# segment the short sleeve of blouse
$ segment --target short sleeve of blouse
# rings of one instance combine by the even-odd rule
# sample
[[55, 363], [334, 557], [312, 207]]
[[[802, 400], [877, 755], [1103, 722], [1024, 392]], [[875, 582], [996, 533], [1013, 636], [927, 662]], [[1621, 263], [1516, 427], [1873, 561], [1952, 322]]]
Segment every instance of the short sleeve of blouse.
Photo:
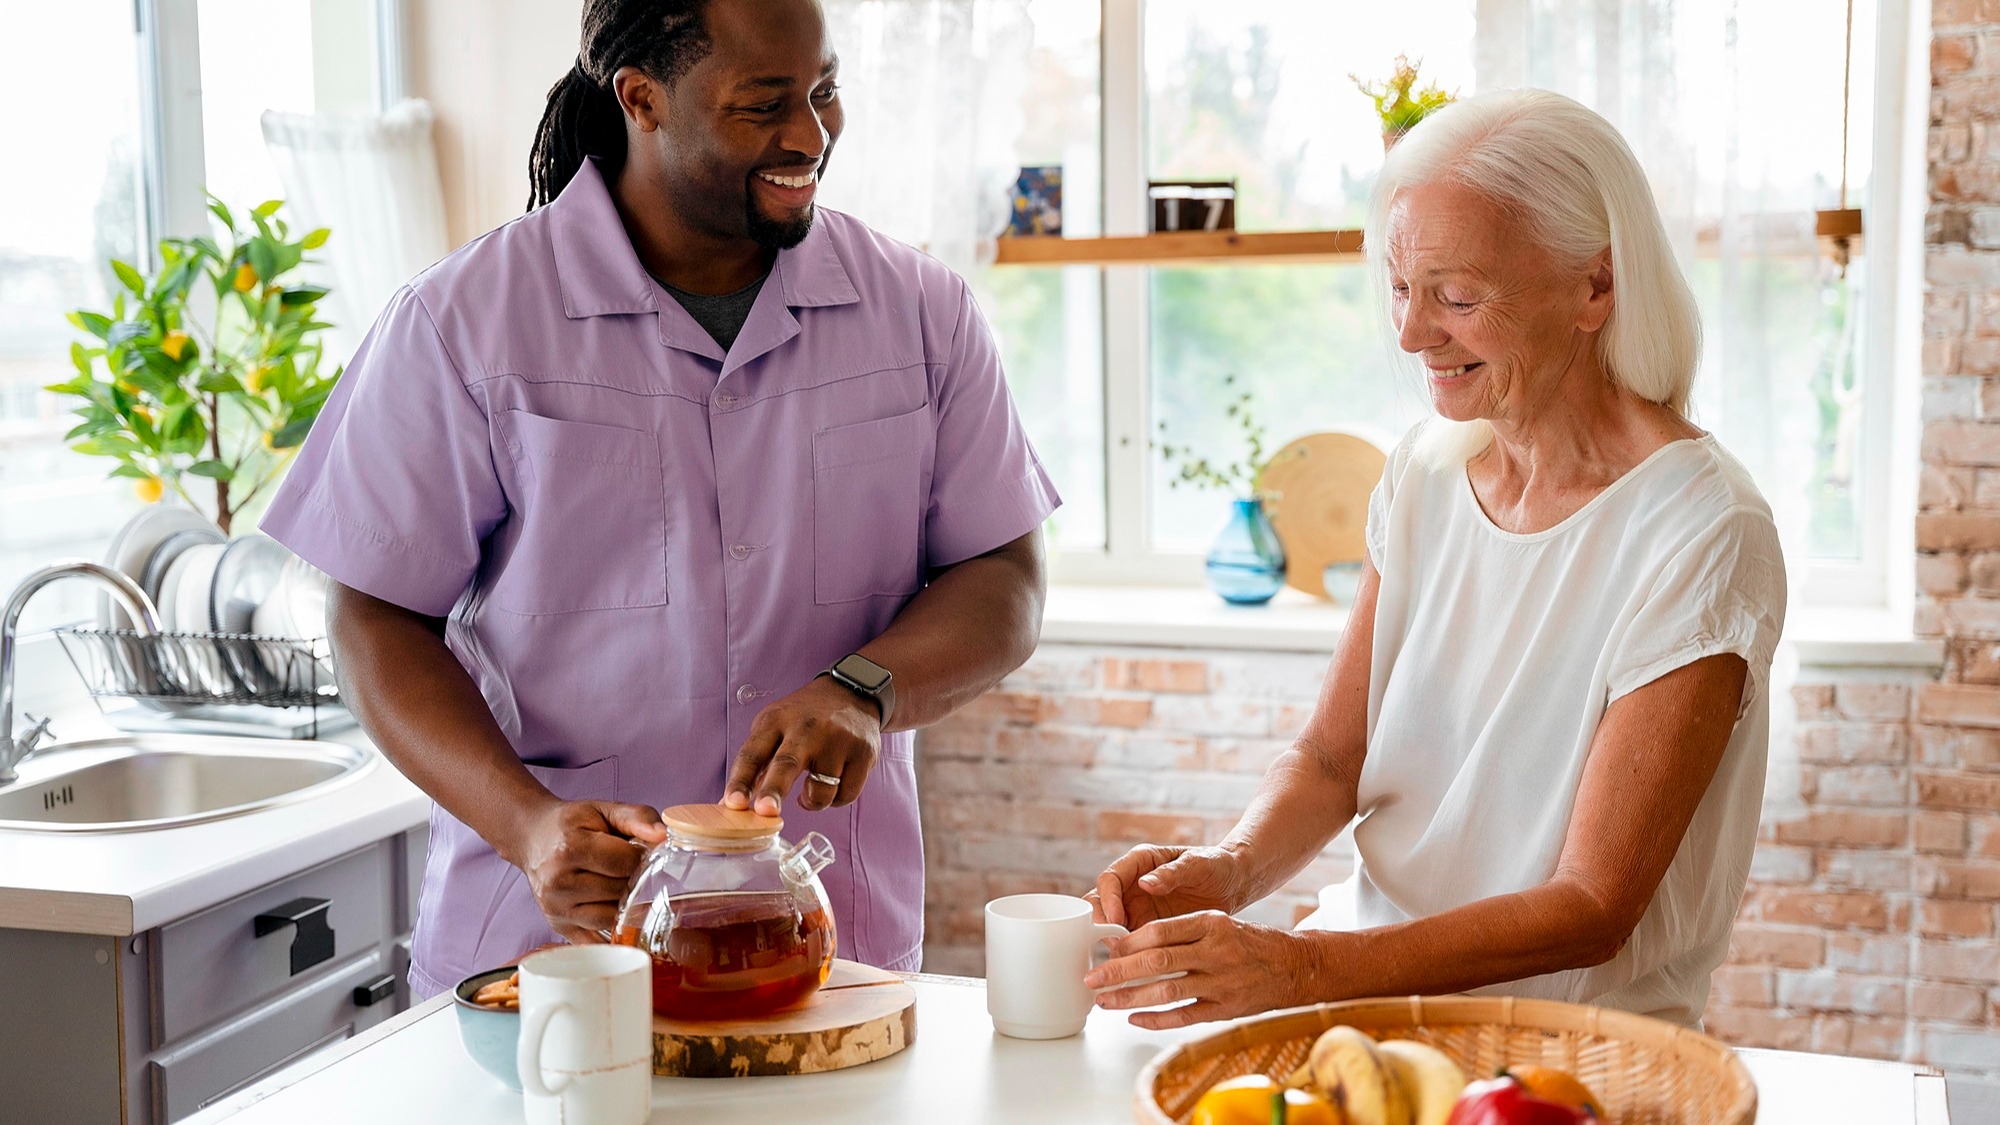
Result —
[[1672, 671], [1706, 657], [1727, 653], [1742, 656], [1749, 668], [1739, 716], [1765, 688], [1786, 612], [1787, 584], [1777, 531], [1768, 512], [1740, 505], [1729, 510], [1664, 564], [1616, 648], [1607, 683], [1612, 701]]
[[1398, 482], [1409, 466], [1413, 447], [1424, 425], [1420, 423], [1409, 431], [1390, 453], [1381, 478], [1371, 493], [1364, 530], [1364, 540], [1369, 562], [1379, 574], [1383, 570], [1390, 508]]

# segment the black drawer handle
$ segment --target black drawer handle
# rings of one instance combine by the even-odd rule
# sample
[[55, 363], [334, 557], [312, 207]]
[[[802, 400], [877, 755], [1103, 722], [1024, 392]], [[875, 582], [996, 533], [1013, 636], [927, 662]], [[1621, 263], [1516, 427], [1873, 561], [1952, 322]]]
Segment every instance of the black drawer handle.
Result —
[[353, 989], [353, 1002], [359, 1007], [368, 1007], [394, 996], [396, 989], [395, 977], [388, 974]]
[[298, 898], [255, 917], [254, 922], [255, 937], [261, 938], [289, 927], [295, 927], [290, 953], [290, 974], [295, 976], [333, 957], [335, 953], [335, 933], [327, 921], [328, 899]]

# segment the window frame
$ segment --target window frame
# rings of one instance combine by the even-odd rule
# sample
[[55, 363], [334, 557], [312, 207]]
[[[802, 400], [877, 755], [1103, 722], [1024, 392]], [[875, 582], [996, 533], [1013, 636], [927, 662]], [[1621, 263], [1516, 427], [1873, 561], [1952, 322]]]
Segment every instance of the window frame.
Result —
[[[1903, 613], [1914, 606], [1914, 524], [1919, 403], [1917, 381], [1895, 375], [1920, 369], [1925, 123], [1921, 115], [1928, 103], [1927, 37], [1913, 33], [1927, 0], [1879, 0], [1875, 45], [1876, 88], [1868, 119], [1874, 138], [1863, 257], [1869, 270], [1864, 302], [1864, 372], [1859, 509], [1860, 560], [1798, 560], [1794, 603]], [[1151, 452], [1150, 268], [1145, 265], [1100, 267], [1103, 324], [1105, 544], [1100, 550], [1051, 552], [1051, 578], [1068, 584], [1197, 585], [1203, 581], [1202, 556], [1152, 548], [1151, 474], [1158, 469]], [[1107, 236], [1148, 234], [1144, 0], [1101, 0], [1100, 51], [1103, 233]], [[1483, 74], [1507, 55], [1500, 47], [1510, 28], [1523, 29], [1524, 0], [1477, 0], [1479, 25], [1494, 29], [1475, 46]], [[1506, 84], [1510, 72], [1503, 66], [1492, 70], [1496, 84]]]

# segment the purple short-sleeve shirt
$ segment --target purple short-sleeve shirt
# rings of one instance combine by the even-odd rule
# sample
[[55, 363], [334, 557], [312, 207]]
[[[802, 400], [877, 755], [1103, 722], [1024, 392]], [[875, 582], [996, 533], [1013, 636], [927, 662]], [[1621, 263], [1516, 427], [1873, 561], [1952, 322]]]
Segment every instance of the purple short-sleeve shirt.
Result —
[[[714, 801], [757, 712], [882, 632], [935, 568], [961, 562], [1031, 532], [1060, 502], [1018, 423], [990, 334], [962, 279], [934, 260], [825, 208], [799, 246], [781, 252], [739, 335], [727, 353], [642, 269], [595, 164], [587, 163], [557, 201], [483, 236], [415, 279], [393, 299], [348, 367], [262, 527], [344, 585], [448, 622], [447, 640], [528, 769], [558, 797], [666, 805]], [[922, 944], [923, 864], [910, 733], [884, 736], [881, 760], [856, 804], [815, 813], [786, 810], [786, 836], [823, 832], [839, 855], [824, 875], [844, 956], [891, 968], [915, 968]], [[435, 808], [410, 979], [423, 996], [553, 938], [521, 875], [450, 814]]]

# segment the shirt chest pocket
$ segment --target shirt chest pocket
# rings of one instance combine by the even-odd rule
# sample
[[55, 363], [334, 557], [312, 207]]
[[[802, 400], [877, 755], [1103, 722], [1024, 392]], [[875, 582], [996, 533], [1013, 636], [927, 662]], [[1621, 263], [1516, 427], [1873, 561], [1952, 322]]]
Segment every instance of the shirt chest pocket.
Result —
[[831, 604], [878, 596], [904, 597], [914, 593], [922, 583], [922, 533], [929, 448], [933, 442], [928, 405], [904, 414], [820, 431], [813, 437], [814, 594], [817, 604]]
[[607, 425], [554, 419], [509, 409], [495, 415], [496, 436], [511, 473], [509, 526], [500, 533], [490, 597], [495, 607], [515, 613], [537, 615], [661, 605], [668, 603], [665, 478], [657, 438], [652, 432]]

